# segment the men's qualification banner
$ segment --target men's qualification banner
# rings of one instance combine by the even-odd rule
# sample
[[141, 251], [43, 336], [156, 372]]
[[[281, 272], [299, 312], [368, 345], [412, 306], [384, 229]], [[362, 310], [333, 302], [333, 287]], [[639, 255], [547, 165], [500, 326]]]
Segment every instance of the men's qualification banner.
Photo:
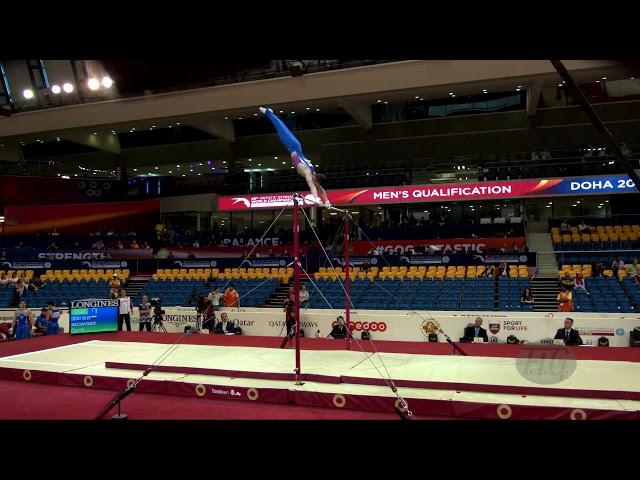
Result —
[[[618, 175], [586, 177], [540, 179], [428, 185], [394, 186], [375, 188], [332, 190], [327, 192], [329, 201], [335, 206], [453, 201], [503, 199], [572, 195], [630, 193], [636, 191], [632, 180], [625, 174]], [[220, 196], [217, 210], [226, 211], [293, 207], [292, 192], [238, 196]], [[312, 206], [309, 192], [303, 194], [303, 206]]]

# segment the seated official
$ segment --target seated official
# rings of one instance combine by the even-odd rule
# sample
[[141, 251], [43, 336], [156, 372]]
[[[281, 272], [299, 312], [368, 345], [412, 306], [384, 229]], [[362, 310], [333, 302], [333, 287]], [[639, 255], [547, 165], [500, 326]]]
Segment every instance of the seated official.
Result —
[[582, 345], [583, 341], [580, 336], [578, 331], [572, 328], [573, 324], [573, 319], [567, 317], [564, 321], [564, 328], [558, 329], [556, 334], [553, 340], [563, 340], [566, 346], [575, 346]]
[[483, 320], [480, 316], [475, 319], [474, 325], [467, 326], [464, 331], [464, 334], [460, 341], [473, 342], [475, 337], [481, 337], [484, 342], [488, 342], [488, 337], [486, 329], [481, 327]]
[[345, 339], [347, 335], [347, 331], [346, 327], [344, 323], [344, 318], [341, 316], [337, 316], [337, 323], [333, 326], [332, 330], [329, 335], [330, 338], [337, 339]]

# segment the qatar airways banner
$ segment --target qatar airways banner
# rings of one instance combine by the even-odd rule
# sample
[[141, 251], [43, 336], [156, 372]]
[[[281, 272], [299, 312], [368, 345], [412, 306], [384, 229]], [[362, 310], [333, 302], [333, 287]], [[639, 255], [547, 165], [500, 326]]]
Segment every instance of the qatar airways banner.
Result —
[[[337, 190], [327, 191], [329, 201], [334, 205], [356, 205], [454, 201], [467, 200], [481, 200], [549, 196], [618, 193], [631, 193], [636, 191], [633, 181], [625, 173], [620, 175], [587, 177], [501, 181], [473, 183], [409, 186], [395, 186], [376, 188]], [[220, 196], [217, 210], [224, 211], [293, 207], [292, 193], [268, 194], [237, 196]], [[305, 206], [313, 206], [309, 192], [303, 193]]]
[[511, 249], [515, 243], [520, 249], [526, 244], [526, 237], [512, 237], [508, 238], [487, 238], [453, 239], [409, 240], [385, 240], [369, 242], [367, 241], [358, 241], [352, 242], [354, 255], [396, 254], [400, 255], [422, 253], [427, 246], [434, 246], [434, 252], [448, 254], [453, 252], [464, 253], [473, 253], [482, 254], [489, 250]]

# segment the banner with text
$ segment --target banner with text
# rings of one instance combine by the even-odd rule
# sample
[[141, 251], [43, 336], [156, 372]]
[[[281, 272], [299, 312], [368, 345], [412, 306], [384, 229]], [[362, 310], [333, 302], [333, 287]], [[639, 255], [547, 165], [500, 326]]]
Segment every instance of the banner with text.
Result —
[[[586, 177], [539, 179], [432, 185], [402, 186], [393, 186], [376, 188], [333, 190], [327, 192], [328, 198], [332, 204], [337, 206], [354, 205], [385, 204], [474, 200], [480, 200], [568, 195], [602, 194], [611, 193], [631, 193], [636, 191], [632, 180], [625, 174], [618, 175]], [[292, 193], [275, 193], [269, 194], [219, 197], [218, 210], [223, 211], [293, 207]], [[315, 205], [310, 201], [311, 195], [307, 192], [303, 194], [305, 206]]]

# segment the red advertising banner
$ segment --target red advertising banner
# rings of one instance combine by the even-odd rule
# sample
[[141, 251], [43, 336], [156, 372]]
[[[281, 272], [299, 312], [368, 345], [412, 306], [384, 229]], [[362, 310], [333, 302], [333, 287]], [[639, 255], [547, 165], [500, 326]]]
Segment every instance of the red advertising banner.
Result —
[[[629, 193], [636, 190], [633, 183], [626, 174], [607, 176], [520, 180], [432, 185], [394, 186], [374, 188], [334, 190], [327, 192], [329, 200], [334, 206], [428, 202], [440, 202], [466, 200], [481, 200], [548, 196], [617, 193]], [[223, 211], [293, 207], [292, 193], [267, 194], [236, 196], [223, 196], [219, 198], [218, 210]], [[300, 193], [306, 198], [311, 198], [308, 192]], [[309, 206], [314, 204], [305, 199], [305, 205]]]
[[30, 234], [56, 229], [62, 234], [87, 234], [98, 229], [104, 231], [111, 228], [117, 233], [126, 233], [132, 230], [138, 232], [151, 231], [159, 220], [160, 212], [160, 203], [157, 199], [148, 201], [81, 204], [15, 206], [5, 206], [5, 233], [9, 235]]
[[450, 253], [454, 251], [460, 253], [475, 253], [482, 254], [489, 250], [511, 249], [515, 243], [520, 249], [525, 245], [526, 241], [525, 237], [512, 237], [508, 238], [499, 238], [441, 239], [419, 240], [385, 240], [369, 242], [367, 241], [353, 241], [353, 253], [356, 255], [365, 255], [372, 252], [374, 248], [381, 254], [409, 254], [413, 252], [415, 247], [433, 246], [437, 249], [438, 253]]

